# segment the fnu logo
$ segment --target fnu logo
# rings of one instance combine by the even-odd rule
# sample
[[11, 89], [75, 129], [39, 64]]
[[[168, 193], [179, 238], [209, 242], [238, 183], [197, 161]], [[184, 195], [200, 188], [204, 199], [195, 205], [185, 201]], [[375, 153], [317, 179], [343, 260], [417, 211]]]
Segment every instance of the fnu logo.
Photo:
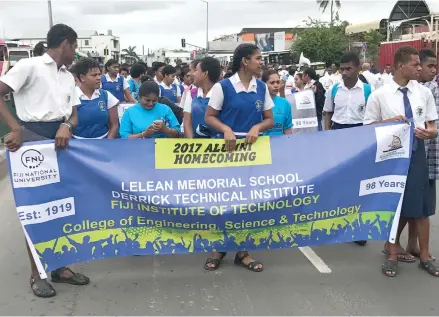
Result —
[[44, 161], [44, 157], [40, 151], [34, 149], [29, 149], [22, 153], [21, 159], [22, 165], [30, 169], [34, 169], [39, 167], [42, 163]]

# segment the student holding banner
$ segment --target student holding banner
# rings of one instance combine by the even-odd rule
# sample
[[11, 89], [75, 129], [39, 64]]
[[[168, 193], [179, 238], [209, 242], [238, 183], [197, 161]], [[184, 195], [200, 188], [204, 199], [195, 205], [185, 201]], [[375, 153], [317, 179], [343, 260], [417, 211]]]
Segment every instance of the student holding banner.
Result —
[[[67, 71], [66, 65], [71, 65], [75, 58], [75, 50], [77, 46], [77, 33], [67, 25], [57, 24], [50, 29], [47, 35], [47, 52], [42, 56], [18, 61], [14, 68], [0, 79], [0, 119], [12, 130], [5, 138], [5, 147], [13, 153], [21, 147], [23, 142], [46, 140], [55, 140], [55, 148], [58, 150], [67, 149], [73, 130], [79, 122], [75, 105], [80, 104], [76, 91], [75, 82], [71, 73]], [[31, 268], [30, 285], [33, 292], [36, 296], [46, 298], [56, 296], [56, 291], [48, 281], [40, 278], [39, 269], [36, 264], [28, 244], [27, 249]], [[89, 278], [79, 273], [75, 273], [65, 266], [50, 273], [53, 282], [75, 285], [84, 285], [89, 284]], [[13, 117], [3, 99], [8, 94], [14, 92], [15, 104], [17, 111], [18, 121]], [[45, 268], [40, 268], [42, 273]]]
[[[255, 44], [241, 44], [236, 49], [233, 57], [232, 68], [233, 76], [218, 83], [213, 86], [210, 100], [206, 112], [205, 123], [220, 133], [224, 138], [227, 150], [230, 152], [234, 151], [237, 138], [245, 138], [247, 143], [255, 143], [260, 134], [273, 127], [274, 123], [272, 109], [274, 105], [267, 87], [263, 82], [256, 79], [261, 70], [263, 63], [261, 52]], [[261, 262], [253, 260], [248, 252], [241, 251], [236, 254], [234, 263], [254, 272], [260, 272], [264, 269]], [[220, 262], [226, 254], [225, 252], [214, 252], [211, 258], [207, 259], [205, 266], [205, 270], [214, 270], [218, 269]]]
[[211, 89], [218, 81], [221, 75], [221, 69], [219, 61], [212, 57], [205, 57], [197, 64], [196, 69], [193, 75], [194, 79], [194, 84], [198, 87], [196, 96], [193, 99], [190, 94], [186, 96], [184, 108], [184, 136], [187, 138], [209, 138], [216, 137], [217, 132], [209, 127], [205, 124], [205, 114], [211, 95]]
[[291, 106], [288, 101], [284, 98], [278, 96], [280, 89], [284, 89], [281, 84], [281, 80], [280, 76], [275, 70], [263, 72], [262, 81], [266, 83], [271, 97], [274, 103], [274, 108], [272, 109], [274, 117], [274, 126], [270, 129], [265, 132], [264, 135], [271, 136], [281, 135], [292, 134], [292, 115]]
[[129, 85], [127, 81], [124, 77], [119, 74], [120, 64], [115, 60], [110, 58], [105, 65], [106, 74], [101, 76], [101, 83], [102, 89], [106, 90], [113, 94], [121, 103], [126, 101], [132, 103], [136, 103], [136, 101], [131, 94], [129, 90]]
[[407, 222], [416, 229], [419, 236], [420, 258], [419, 267], [424, 270], [432, 276], [439, 277], [439, 269], [430, 257], [429, 248], [429, 239], [430, 227], [429, 216], [434, 214], [431, 201], [427, 160], [425, 153], [424, 140], [437, 138], [438, 130], [435, 122], [438, 118], [434, 98], [430, 90], [417, 82], [421, 69], [419, 55], [415, 48], [408, 46], [399, 48], [395, 53], [394, 57], [395, 75], [392, 83], [384, 86], [374, 92], [368, 101], [364, 118], [364, 124], [370, 124], [383, 122], [404, 121], [414, 123], [414, 133], [411, 160], [405, 187], [396, 240], [392, 243], [388, 242], [386, 245], [388, 257], [382, 266], [382, 273], [389, 277], [395, 277], [397, 273], [398, 256], [401, 251], [400, 238], [401, 233]]
[[[429, 49], [424, 49], [419, 52], [419, 56], [421, 65], [421, 71], [418, 79], [420, 83], [431, 90], [435, 98], [436, 106], [436, 110], [439, 115], [439, 88], [434, 79], [437, 69], [437, 58], [435, 53]], [[425, 140], [425, 148], [427, 157], [429, 177], [429, 185], [432, 213], [433, 215], [436, 209], [436, 182], [439, 177], [439, 139], [437, 137], [429, 140]], [[398, 252], [398, 261], [405, 262], [413, 262], [420, 256], [419, 239], [417, 228], [410, 223], [409, 228], [408, 242], [405, 250], [401, 247]], [[430, 260], [436, 260], [433, 255], [429, 254]]]
[[78, 116], [78, 125], [74, 132], [73, 137], [79, 139], [105, 139], [103, 138], [113, 139], [118, 136], [119, 124], [118, 110], [119, 100], [113, 96], [110, 92], [100, 89], [101, 75], [99, 64], [90, 58], [83, 58], [76, 63], [74, 69], [75, 75], [81, 85], [75, 88], [82, 104], [77, 106]]
[[127, 139], [163, 138], [178, 138], [180, 134], [180, 125], [171, 109], [167, 106], [157, 102], [159, 97], [160, 92], [159, 85], [152, 81], [146, 81], [141, 86], [139, 90], [139, 103], [131, 107], [125, 111], [121, 121], [119, 133], [122, 138]]

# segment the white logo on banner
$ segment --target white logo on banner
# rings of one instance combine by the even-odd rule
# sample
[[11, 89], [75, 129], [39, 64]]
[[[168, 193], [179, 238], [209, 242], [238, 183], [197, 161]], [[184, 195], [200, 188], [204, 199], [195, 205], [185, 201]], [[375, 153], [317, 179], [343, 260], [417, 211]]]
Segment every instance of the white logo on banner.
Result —
[[314, 94], [313, 90], [309, 89], [302, 91], [294, 94], [294, 96], [296, 104], [296, 108], [299, 110], [311, 109], [315, 109], [315, 101]]
[[376, 162], [380, 162], [391, 159], [404, 158], [410, 158], [410, 126], [406, 124], [398, 124], [400, 125], [395, 125], [375, 128], [377, 143]]
[[19, 188], [36, 187], [60, 182], [59, 170], [57, 156], [53, 143], [51, 144], [43, 144], [28, 146], [22, 146], [18, 151], [9, 153], [10, 157], [11, 170], [13, 186], [15, 188]]

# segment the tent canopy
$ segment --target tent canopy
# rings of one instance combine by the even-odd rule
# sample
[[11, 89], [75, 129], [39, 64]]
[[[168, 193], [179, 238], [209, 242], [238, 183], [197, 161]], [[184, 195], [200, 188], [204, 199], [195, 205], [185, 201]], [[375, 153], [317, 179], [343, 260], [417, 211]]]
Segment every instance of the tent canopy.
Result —
[[389, 22], [396, 21], [427, 17], [433, 14], [439, 14], [439, 0], [398, 0], [395, 4], [390, 14], [389, 18]]

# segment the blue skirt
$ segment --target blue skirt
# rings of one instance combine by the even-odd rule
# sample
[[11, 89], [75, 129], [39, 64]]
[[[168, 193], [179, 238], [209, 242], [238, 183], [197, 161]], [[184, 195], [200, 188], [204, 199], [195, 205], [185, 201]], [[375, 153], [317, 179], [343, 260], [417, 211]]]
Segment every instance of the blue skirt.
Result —
[[408, 218], [420, 218], [432, 216], [435, 212], [432, 203], [432, 192], [429, 181], [428, 170], [428, 163], [426, 157], [424, 142], [423, 140], [418, 139], [418, 145], [416, 150], [412, 154], [405, 189], [401, 213], [401, 217]]

